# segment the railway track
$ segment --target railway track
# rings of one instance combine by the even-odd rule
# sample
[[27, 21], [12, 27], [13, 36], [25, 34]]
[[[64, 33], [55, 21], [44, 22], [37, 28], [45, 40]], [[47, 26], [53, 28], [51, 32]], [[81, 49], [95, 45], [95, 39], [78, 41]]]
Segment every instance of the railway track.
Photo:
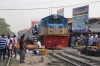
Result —
[[68, 53], [64, 51], [65, 52], [59, 51], [61, 52], [50, 52], [49, 54], [55, 58], [59, 59], [60, 62], [57, 63], [65, 64], [67, 66], [100, 66], [98, 62], [92, 59], [88, 58], [83, 58], [82, 56], [82, 58], [78, 56]]
[[75, 56], [76, 57], [78, 57], [82, 59], [86, 60], [86, 62], [89, 62], [92, 63], [90, 62], [98, 64], [100, 66], [100, 61], [95, 59], [90, 58], [86, 56], [80, 55], [72, 52], [64, 51], [64, 53]]
[[3, 66], [9, 66], [10, 64], [11, 57], [10, 59], [10, 56], [7, 60], [6, 65]]
[[61, 63], [68, 66], [79, 66], [75, 63], [71, 62], [68, 60], [60, 56], [55, 53], [48, 53], [55, 58], [59, 59], [59, 61], [55, 63]]

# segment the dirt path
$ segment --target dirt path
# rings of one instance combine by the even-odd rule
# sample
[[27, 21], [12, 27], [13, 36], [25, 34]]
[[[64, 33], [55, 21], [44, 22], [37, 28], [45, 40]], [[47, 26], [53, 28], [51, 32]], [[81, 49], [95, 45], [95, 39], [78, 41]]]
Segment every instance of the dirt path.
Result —
[[41, 62], [41, 56], [31, 55], [27, 55], [27, 57], [25, 59], [25, 63], [19, 64], [19, 66], [48, 66], [47, 63], [51, 61], [45, 56], [43, 56], [44, 58], [44, 62]]

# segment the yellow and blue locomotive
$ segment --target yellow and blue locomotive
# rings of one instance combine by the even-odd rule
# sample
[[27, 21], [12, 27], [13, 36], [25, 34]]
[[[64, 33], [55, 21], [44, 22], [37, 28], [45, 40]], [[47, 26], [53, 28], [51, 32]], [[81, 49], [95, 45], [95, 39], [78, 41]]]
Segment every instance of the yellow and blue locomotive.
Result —
[[69, 34], [68, 25], [68, 19], [64, 17], [57, 14], [52, 14], [52, 15], [42, 18], [40, 22], [38, 24], [38, 34], [41, 38], [43, 43], [46, 48], [63, 48], [68, 46], [68, 38]]

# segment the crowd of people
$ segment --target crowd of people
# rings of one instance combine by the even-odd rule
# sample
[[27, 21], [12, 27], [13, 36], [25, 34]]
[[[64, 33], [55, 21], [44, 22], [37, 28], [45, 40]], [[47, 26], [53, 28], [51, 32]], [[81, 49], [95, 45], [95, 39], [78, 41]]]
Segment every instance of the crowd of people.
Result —
[[[22, 35], [20, 40], [18, 41], [17, 37], [15, 36], [17, 35], [12, 35], [12, 37], [9, 33], [6, 37], [3, 33], [2, 36], [0, 38], [0, 63], [1, 61], [5, 62], [5, 57], [7, 52], [8, 59], [10, 56], [11, 58], [13, 54], [14, 55], [16, 59], [17, 55], [17, 48], [16, 47], [19, 43], [20, 49], [19, 47], [20, 51], [20, 63], [24, 63], [25, 59], [25, 55], [27, 48], [25, 42], [25, 35], [24, 34]], [[39, 40], [36, 42], [36, 45], [34, 49], [33, 48], [34, 53], [39, 49], [37, 48], [41, 48], [41, 44]]]
[[5, 57], [7, 52], [8, 58], [11, 57], [12, 57], [13, 54], [16, 59], [17, 55], [17, 48], [16, 47], [18, 43], [19, 43], [20, 47], [20, 63], [24, 63], [25, 55], [25, 44], [24, 35], [25, 37], [24, 33], [22, 37], [21, 35], [21, 38], [19, 42], [18, 42], [18, 40], [16, 36], [17, 35], [12, 35], [12, 36], [8, 34], [6, 37], [3, 33], [2, 36], [0, 38], [0, 63], [1, 61], [5, 62]]
[[[15, 54], [15, 59], [16, 57], [17, 53], [16, 55], [16, 50], [17, 40], [16, 35], [12, 35], [11, 37], [9, 33], [6, 37], [3, 33], [2, 36], [0, 38], [0, 63], [1, 61], [5, 62], [5, 56], [7, 51], [8, 53], [7, 52], [8, 58], [11, 56], [13, 55], [11, 54]], [[3, 55], [3, 59], [2, 57]]]
[[100, 37], [99, 39], [98, 34], [94, 34], [82, 35], [82, 34], [78, 36], [73, 35], [71, 38], [71, 47], [74, 47], [79, 46], [77, 47], [82, 46], [97, 46], [99, 44], [100, 40]]

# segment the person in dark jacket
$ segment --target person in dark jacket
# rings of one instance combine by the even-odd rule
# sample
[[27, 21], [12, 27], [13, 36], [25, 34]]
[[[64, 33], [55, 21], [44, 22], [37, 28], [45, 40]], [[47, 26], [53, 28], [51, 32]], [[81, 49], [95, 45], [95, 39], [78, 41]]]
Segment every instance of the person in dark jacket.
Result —
[[24, 36], [21, 36], [20, 45], [20, 63], [24, 63], [25, 59], [25, 43]]

